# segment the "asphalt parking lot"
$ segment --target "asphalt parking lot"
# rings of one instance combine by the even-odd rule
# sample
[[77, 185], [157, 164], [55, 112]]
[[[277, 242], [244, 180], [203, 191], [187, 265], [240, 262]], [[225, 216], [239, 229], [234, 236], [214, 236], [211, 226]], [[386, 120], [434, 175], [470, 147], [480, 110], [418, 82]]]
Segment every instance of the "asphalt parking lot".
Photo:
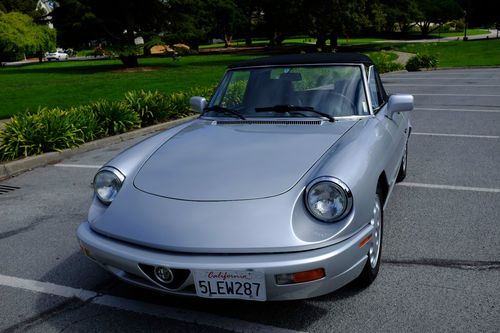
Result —
[[75, 236], [76, 227], [85, 219], [92, 194], [90, 184], [96, 169], [125, 147], [140, 139], [133, 140], [82, 154], [53, 165], [40, 168], [0, 182], [13, 190], [0, 195], [0, 332], [121, 331], [206, 332], [232, 331], [247, 332], [367, 332], [422, 332], [429, 331], [498, 332], [500, 324], [500, 69], [479, 69], [397, 73], [383, 76], [387, 91], [414, 94], [417, 107], [412, 114], [413, 134], [410, 142], [408, 175], [404, 183], [397, 186], [385, 213], [383, 263], [377, 280], [367, 289], [359, 290], [349, 285], [330, 295], [303, 301], [264, 303], [229, 301], [215, 301], [167, 296], [128, 286], [116, 280], [81, 254]]

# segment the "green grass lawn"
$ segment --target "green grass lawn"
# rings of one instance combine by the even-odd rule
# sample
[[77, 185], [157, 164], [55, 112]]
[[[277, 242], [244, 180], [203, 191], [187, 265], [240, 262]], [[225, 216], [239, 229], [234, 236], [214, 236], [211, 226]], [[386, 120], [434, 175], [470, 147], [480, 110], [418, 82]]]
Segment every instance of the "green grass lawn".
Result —
[[[389, 40], [392, 38], [360, 37], [355, 37], [351, 38], [339, 38], [338, 41], [339, 45], [362, 45]], [[432, 38], [455, 37], [455, 36], [460, 37], [464, 35], [464, 32], [452, 32], [440, 33], [434, 32], [425, 38], [421, 36], [420, 32], [414, 32], [409, 35], [410, 39]], [[304, 36], [302, 37], [296, 37], [288, 38], [283, 41], [283, 45], [315, 44], [316, 39], [311, 37]], [[470, 36], [475, 35], [488, 34], [489, 30], [479, 29], [467, 29], [467, 35]], [[252, 46], [265, 46], [269, 44], [269, 40], [262, 38], [252, 40]], [[199, 49], [216, 48], [220, 48], [224, 47], [224, 43], [215, 43], [213, 44], [201, 45]], [[245, 40], [241, 39], [233, 40], [232, 47], [245, 47]], [[328, 39], [327, 44], [329, 45], [330, 41]], [[406, 39], [403, 35], [401, 38]]]
[[404, 52], [430, 54], [438, 57], [439, 61], [438, 67], [453, 67], [476, 66], [487, 66], [500, 65], [500, 39], [489, 39], [491, 40], [471, 41], [456, 41], [429, 43], [418, 43], [392, 46], [393, 48]]
[[204, 87], [217, 84], [225, 70], [226, 66], [233, 62], [250, 58], [250, 56], [232, 55], [207, 55], [183, 57], [174, 62], [171, 58], [149, 58], [140, 60], [140, 66], [153, 66], [153, 71], [143, 72], [123, 72], [121, 62], [117, 60], [107, 60], [34, 64], [21, 67], [12, 67], [0, 68], [0, 118], [6, 118], [19, 112], [36, 111], [39, 106], [56, 107], [65, 107], [82, 104], [102, 98], [113, 100], [121, 99], [127, 91], [136, 89], [155, 90], [165, 93], [183, 90], [197, 86]]
[[[359, 45], [368, 44], [372, 43], [376, 41], [384, 41], [384, 38], [366, 38], [356, 37], [354, 38], [339, 38], [338, 41], [339, 45]], [[302, 37], [300, 38], [288, 38], [283, 41], [283, 46], [294, 45], [315, 44], [317, 39], [309, 37]], [[269, 44], [269, 40], [265, 39], [252, 40], [252, 46], [266, 46]], [[223, 48], [225, 43], [216, 43], [214, 44], [202, 45], [198, 48], [202, 49], [217, 48]], [[237, 40], [232, 43], [232, 47], [246, 47], [244, 40]], [[331, 41], [327, 40], [327, 45], [329, 45]]]
[[[440, 33], [432, 32], [430, 36], [435, 38], [444, 37], [453, 37], [457, 36], [460, 37], [464, 36], [464, 32], [462, 31], [460, 32], [444, 32]], [[478, 35], [485, 34], [489, 34], [489, 30], [479, 29], [467, 29], [467, 36]]]
[[[65, 107], [83, 104], [103, 98], [114, 100], [122, 99], [127, 91], [136, 89], [157, 90], [166, 94], [175, 91], [181, 91], [193, 87], [208, 87], [218, 83], [228, 64], [253, 57], [249, 55], [204, 55], [184, 57], [175, 62], [170, 58], [149, 58], [140, 60], [140, 66], [150, 66], [153, 71], [137, 72], [124, 72], [121, 63], [117, 60], [107, 60], [34, 64], [26, 66], [0, 68], [0, 118], [6, 118], [19, 112], [36, 111], [39, 106], [48, 107]], [[479, 66], [500, 65], [500, 39], [492, 39], [480, 41], [461, 41], [402, 44], [372, 43], [374, 51], [379, 49], [396, 50], [413, 53], [425, 53], [437, 55], [440, 67]], [[375, 52], [367, 52], [375, 61], [379, 58], [394, 61], [398, 56], [388, 51], [383, 55]], [[302, 43], [303, 39], [296, 38], [296, 41]]]

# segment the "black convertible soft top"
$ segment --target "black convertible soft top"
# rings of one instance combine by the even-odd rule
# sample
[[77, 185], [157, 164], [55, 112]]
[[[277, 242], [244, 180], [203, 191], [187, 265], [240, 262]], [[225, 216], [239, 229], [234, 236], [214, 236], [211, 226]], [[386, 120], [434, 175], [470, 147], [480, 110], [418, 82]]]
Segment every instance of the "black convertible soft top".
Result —
[[266, 57], [243, 61], [229, 65], [228, 68], [254, 67], [257, 66], [277, 66], [284, 65], [307, 64], [317, 64], [340, 63], [361, 63], [369, 66], [374, 64], [368, 56], [358, 53], [310, 53], [308, 54], [297, 54]]

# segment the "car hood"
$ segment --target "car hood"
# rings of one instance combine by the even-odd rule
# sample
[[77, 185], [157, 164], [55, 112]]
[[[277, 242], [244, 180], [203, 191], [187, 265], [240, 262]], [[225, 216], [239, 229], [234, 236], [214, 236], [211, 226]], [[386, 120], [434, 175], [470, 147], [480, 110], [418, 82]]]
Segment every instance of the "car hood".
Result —
[[287, 122], [279, 121], [253, 122], [229, 121], [223, 122], [198, 120], [178, 133], [167, 141], [146, 161], [134, 179], [134, 186], [143, 192], [167, 198], [195, 201], [230, 201], [255, 199], [275, 196], [284, 193], [294, 186], [315, 163], [355, 122], [333, 122], [313, 121]]

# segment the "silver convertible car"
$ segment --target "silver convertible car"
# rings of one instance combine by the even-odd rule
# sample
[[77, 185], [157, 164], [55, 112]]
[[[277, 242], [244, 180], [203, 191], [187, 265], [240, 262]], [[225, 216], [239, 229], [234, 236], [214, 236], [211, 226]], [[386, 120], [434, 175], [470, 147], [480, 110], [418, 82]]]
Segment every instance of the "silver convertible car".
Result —
[[120, 279], [132, 284], [172, 294], [259, 301], [301, 299], [327, 294], [354, 280], [361, 286], [368, 286], [377, 276], [381, 261], [383, 226], [383, 212], [396, 182], [401, 181], [406, 173], [408, 140], [412, 129], [406, 111], [413, 110], [413, 95], [387, 95], [372, 61], [362, 54], [337, 53], [278, 56], [245, 61], [230, 66], [209, 102], [200, 96], [191, 98], [192, 109], [201, 113], [198, 118], [153, 136], [129, 148], [104, 165], [94, 177], [94, 197], [87, 219], [78, 229], [78, 239], [84, 253]]

